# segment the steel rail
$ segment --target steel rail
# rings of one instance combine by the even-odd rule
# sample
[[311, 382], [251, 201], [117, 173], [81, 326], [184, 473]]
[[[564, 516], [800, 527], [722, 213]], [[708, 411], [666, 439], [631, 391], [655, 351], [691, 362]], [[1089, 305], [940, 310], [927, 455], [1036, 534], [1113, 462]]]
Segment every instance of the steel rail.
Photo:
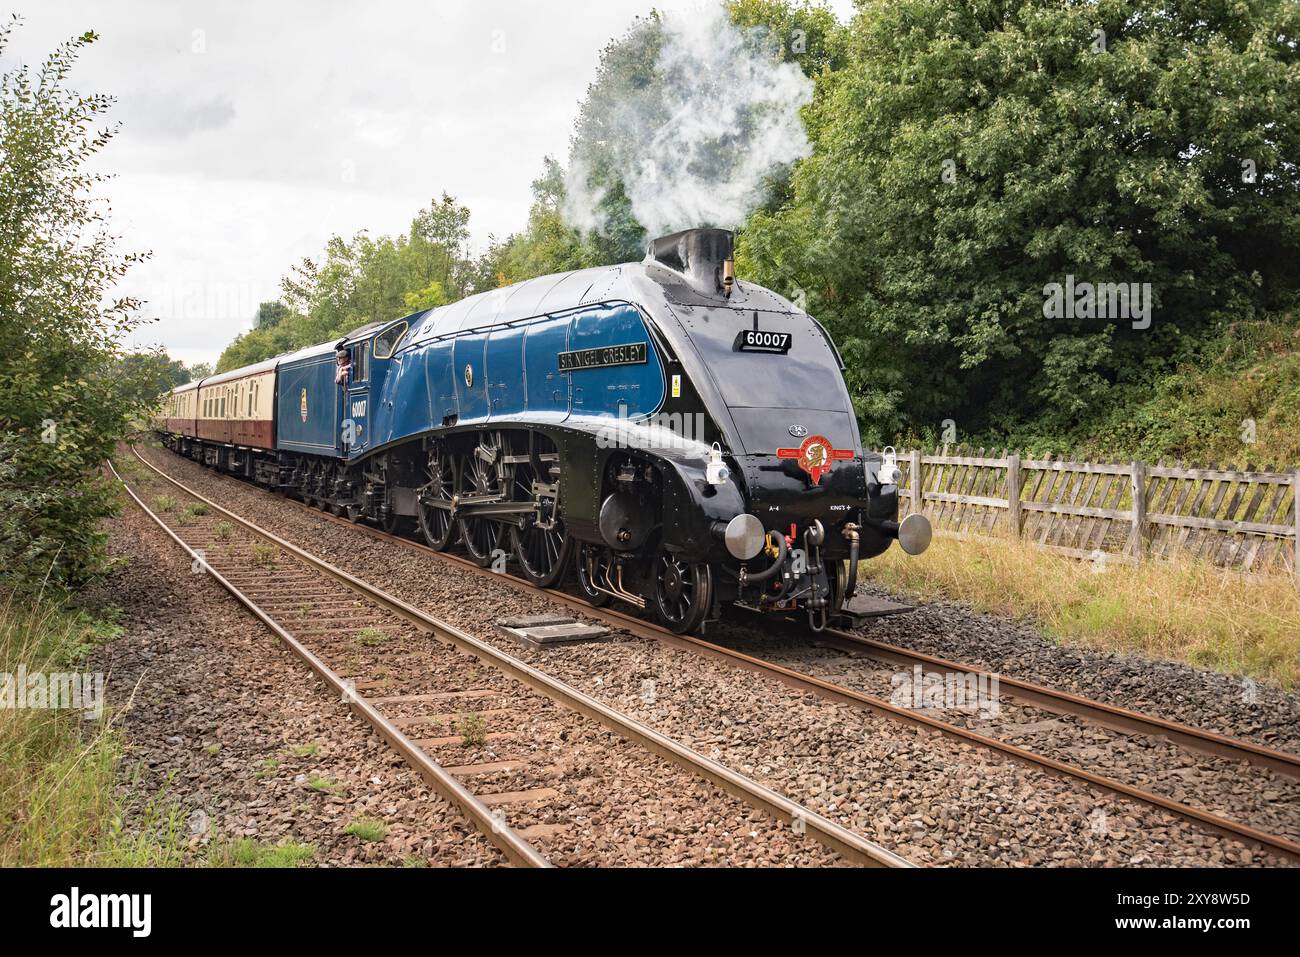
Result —
[[204, 557], [183, 540], [143, 502], [115, 470], [110, 461], [109, 468], [139, 508], [226, 590], [246, 607], [297, 656], [347, 703], [442, 796], [460, 809], [481, 832], [516, 866], [552, 867], [547, 858], [515, 831], [497, 820], [490, 809], [436, 762], [349, 684], [277, 622], [250, 597], [208, 563]]
[[721, 790], [804, 832], [853, 863], [867, 866], [912, 867], [916, 865], [808, 808], [699, 753], [595, 699], [445, 622], [362, 580], [262, 528], [190, 488], [147, 461], [133, 448], [138, 458], [174, 486], [257, 535], [345, 585], [428, 634], [454, 646], [576, 712], [598, 722], [620, 736], [713, 783]]
[[[1214, 732], [1025, 681], [999, 673], [999, 690], [1011, 698], [1053, 713], [1074, 715], [1115, 730], [1166, 738], [1185, 749], [1265, 768], [1300, 781], [1300, 755], [1274, 749]], [[876, 660], [897, 664], [930, 666], [946, 673], [988, 673], [990, 669], [957, 662], [868, 638], [835, 628], [829, 628], [815, 637], [842, 650], [860, 650]]]
[[[617, 626], [641, 637], [708, 656], [742, 668], [775, 677], [787, 686], [876, 713], [880, 716], [937, 731], [953, 739], [992, 750], [1057, 777], [1074, 779], [1090, 786], [1158, 808], [1183, 819], [1194, 821], [1212, 831], [1283, 855], [1294, 862], [1300, 862], [1300, 843], [1143, 789], [933, 717], [916, 710], [902, 708], [883, 699], [692, 636], [679, 635], [657, 625], [616, 610], [595, 606], [580, 598], [551, 589], [541, 588], [515, 576], [491, 571], [457, 555], [437, 551], [421, 543], [319, 511], [306, 504], [285, 498], [290, 503], [380, 540], [391, 541], [439, 557], [483, 577], [501, 581], [521, 591], [536, 594]], [[183, 490], [183, 485], [132, 450], [144, 463]], [[1081, 698], [1104, 712], [1109, 706]], [[1199, 729], [1167, 723], [1194, 732]]]

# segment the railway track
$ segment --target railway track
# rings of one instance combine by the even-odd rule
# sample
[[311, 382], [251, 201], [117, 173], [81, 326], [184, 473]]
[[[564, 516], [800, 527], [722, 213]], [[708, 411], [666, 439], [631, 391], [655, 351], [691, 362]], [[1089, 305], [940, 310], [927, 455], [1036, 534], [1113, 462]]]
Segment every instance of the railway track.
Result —
[[[346, 520], [287, 498], [283, 501], [374, 538], [437, 557], [469, 572], [545, 598], [638, 636], [718, 660], [737, 667], [767, 675], [793, 688], [868, 711], [897, 722], [929, 728], [951, 738], [984, 748], [1045, 772], [1160, 809], [1217, 833], [1282, 856], [1294, 863], [1300, 862], [1300, 844], [1228, 817], [1019, 746], [917, 710], [898, 706], [887, 700], [769, 660], [688, 635], [678, 635], [651, 622], [617, 610], [597, 607], [574, 595], [553, 589], [541, 589], [518, 577], [487, 570], [458, 555], [436, 551], [419, 542]], [[1266, 769], [1292, 779], [1300, 779], [1300, 756], [1017, 679], [999, 677], [1001, 693], [1016, 702], [1056, 714], [1066, 714], [1111, 730], [1163, 738], [1184, 749]], [[927, 668], [946, 673], [979, 673], [986, 669], [927, 655], [836, 629], [829, 629], [813, 637], [818, 641], [886, 663]], [[182, 484], [135, 452], [138, 458], [166, 480], [184, 489]]]
[[[910, 862], [830, 820], [489, 645], [309, 553], [192, 490], [140, 457], [142, 462], [203, 508], [169, 513], [170, 521], [150, 508], [114, 469], [114, 473], [136, 505], [191, 557], [195, 569], [209, 574], [242, 603], [332, 689], [441, 795], [456, 806], [514, 865], [540, 867], [551, 864], [534, 842], [558, 825], [535, 823], [516, 828], [508, 820], [507, 808], [517, 808], [524, 821], [540, 816], [538, 810], [559, 793], [546, 786], [505, 791], [491, 786], [528, 763], [517, 760], [450, 766], [439, 763], [432, 753], [464, 744], [466, 739], [524, 738], [523, 730], [487, 731], [483, 724], [467, 730], [456, 725], [466, 712], [498, 722], [511, 720], [531, 736], [545, 730], [548, 710], [566, 709], [594, 722], [813, 839], [852, 865], [910, 867]], [[429, 691], [422, 679], [393, 681], [391, 661], [362, 660], [356, 641], [375, 650], [404, 634], [435, 637], [441, 645], [472, 656], [494, 669], [495, 677], [474, 688]], [[472, 704], [451, 711], [468, 697]]]

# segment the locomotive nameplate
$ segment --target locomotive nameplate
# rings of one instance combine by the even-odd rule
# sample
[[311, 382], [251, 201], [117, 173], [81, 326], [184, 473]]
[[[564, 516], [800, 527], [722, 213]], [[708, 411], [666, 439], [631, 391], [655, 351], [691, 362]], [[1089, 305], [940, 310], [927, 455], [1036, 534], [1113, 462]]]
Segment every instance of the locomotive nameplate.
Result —
[[757, 328], [744, 330], [738, 333], [735, 343], [735, 349], [739, 351], [758, 352], [780, 354], [788, 354], [792, 344], [793, 337], [791, 333], [766, 331]]
[[631, 364], [643, 364], [647, 362], [647, 343], [641, 342], [557, 353], [558, 367], [561, 372], [570, 372], [583, 369], [615, 366]]

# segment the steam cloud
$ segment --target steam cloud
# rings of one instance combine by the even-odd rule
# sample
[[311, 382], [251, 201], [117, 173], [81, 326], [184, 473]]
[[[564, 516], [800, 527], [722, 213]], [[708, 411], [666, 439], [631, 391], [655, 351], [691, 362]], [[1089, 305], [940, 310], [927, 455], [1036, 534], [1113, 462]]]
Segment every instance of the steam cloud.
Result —
[[642, 28], [660, 30], [662, 39], [651, 83], [620, 91], [603, 123], [608, 132], [598, 157], [576, 148], [570, 156], [563, 213], [567, 222], [585, 232], [604, 232], [605, 216], [601, 206], [607, 190], [591, 183], [593, 169], [608, 168], [622, 181], [636, 219], [654, 236], [696, 226], [737, 227], [764, 198], [766, 179], [782, 167], [810, 154], [811, 150], [798, 109], [812, 100], [813, 85], [796, 63], [782, 63], [773, 53], [774, 39], [766, 31], [740, 28], [730, 22], [721, 4], [707, 4], [683, 14], [665, 14], [661, 23]]

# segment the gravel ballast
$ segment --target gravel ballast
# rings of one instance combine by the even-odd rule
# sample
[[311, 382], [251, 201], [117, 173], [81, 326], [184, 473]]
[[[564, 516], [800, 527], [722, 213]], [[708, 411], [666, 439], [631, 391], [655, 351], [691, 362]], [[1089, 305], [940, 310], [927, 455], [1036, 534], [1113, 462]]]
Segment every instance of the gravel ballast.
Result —
[[[1155, 809], [1047, 775], [977, 748], [792, 690], [767, 678], [620, 632], [607, 642], [538, 651], [525, 650], [494, 633], [493, 624], [503, 616], [562, 611], [549, 601], [470, 574], [435, 557], [372, 538], [160, 450], [150, 450], [149, 458], [199, 491], [336, 564], [619, 708], [919, 863], [988, 865], [1261, 864], [1278, 860]], [[891, 629], [921, 632], [933, 625], [922, 615], [886, 619]], [[960, 660], [973, 660], [959, 648], [930, 646], [924, 649]], [[1023, 627], [992, 618], [977, 625], [982, 632]], [[1051, 684], [1048, 674], [1020, 672], [1029, 679]], [[897, 633], [874, 635], [904, 645]], [[1143, 688], [1158, 687], [1158, 680], [1144, 678]], [[1137, 700], [1118, 700], [1127, 707], [1141, 707]], [[1192, 723], [1187, 714], [1167, 716]]]
[[[430, 638], [391, 615], [367, 609], [355, 594], [281, 551], [261, 563], [281, 592], [247, 590], [284, 626], [395, 721], [417, 740], [442, 742], [422, 745], [443, 767], [463, 769], [456, 776], [492, 806], [494, 795], [526, 796], [496, 807], [504, 823], [524, 833], [554, 864], [568, 866], [827, 866], [841, 863], [836, 854], [693, 775], [650, 754], [463, 653]], [[205, 555], [215, 568], [243, 580], [257, 563], [251, 556], [252, 536], [237, 526], [216, 543], [206, 531], [217, 519], [216, 515], [177, 529], [189, 542], [205, 542]], [[313, 774], [311, 786], [331, 796], [348, 791], [346, 780]], [[471, 714], [482, 715], [483, 725], [467, 737], [462, 722]], [[189, 498], [173, 489], [170, 521]], [[373, 736], [366, 749], [392, 755], [384, 744]], [[147, 503], [160, 489], [151, 484], [141, 492]], [[201, 709], [204, 702], [186, 698], [186, 703]], [[263, 629], [263, 641], [275, 643], [274, 637]]]

